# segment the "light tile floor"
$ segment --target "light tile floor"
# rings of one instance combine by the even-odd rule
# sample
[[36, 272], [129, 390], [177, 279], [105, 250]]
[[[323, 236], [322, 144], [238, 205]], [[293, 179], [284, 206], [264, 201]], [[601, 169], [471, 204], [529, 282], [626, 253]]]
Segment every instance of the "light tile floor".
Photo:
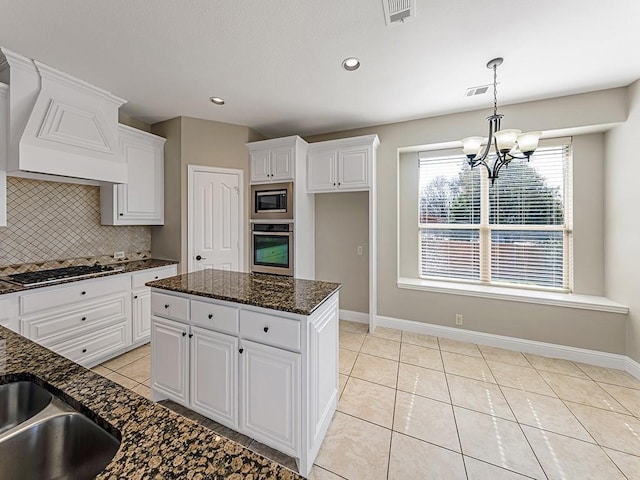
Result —
[[[340, 321], [340, 401], [310, 478], [316, 480], [357, 479], [462, 479], [477, 480], [526, 479], [640, 479], [640, 381], [621, 371], [379, 327], [373, 335], [367, 334], [367, 325]], [[149, 350], [145, 346], [96, 367], [95, 371], [148, 396]], [[225, 428], [176, 405], [168, 406], [233, 439], [233, 432], [218, 431]], [[291, 459], [280, 457], [265, 446], [261, 453], [292, 468]]]

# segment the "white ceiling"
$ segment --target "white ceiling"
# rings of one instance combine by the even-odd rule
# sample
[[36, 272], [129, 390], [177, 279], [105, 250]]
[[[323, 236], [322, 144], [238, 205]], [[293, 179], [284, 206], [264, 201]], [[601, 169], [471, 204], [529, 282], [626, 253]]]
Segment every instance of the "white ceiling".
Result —
[[[398, 25], [386, 27], [380, 0], [0, 0], [0, 45], [31, 58], [39, 60], [128, 99], [124, 112], [151, 123], [182, 115], [250, 126], [266, 135], [312, 134], [490, 107], [491, 94], [467, 100], [464, 95], [467, 87], [491, 83], [493, 74], [484, 66], [491, 57], [504, 56], [505, 62], [499, 69], [499, 103], [506, 104], [628, 85], [640, 77], [640, 0], [417, 0], [417, 18]], [[340, 61], [349, 56], [359, 56], [363, 66], [356, 72], [345, 72]], [[210, 96], [223, 96], [227, 104], [220, 108], [207, 101]]]

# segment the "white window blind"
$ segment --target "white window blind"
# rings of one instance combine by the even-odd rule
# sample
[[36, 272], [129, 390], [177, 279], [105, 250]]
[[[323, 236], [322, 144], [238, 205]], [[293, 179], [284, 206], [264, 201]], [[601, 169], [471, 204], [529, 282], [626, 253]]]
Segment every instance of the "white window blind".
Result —
[[422, 278], [469, 281], [486, 284], [497, 284], [571, 291], [571, 150], [569, 141], [558, 144], [557, 139], [555, 144], [542, 144], [530, 161], [516, 160], [501, 170], [499, 179], [491, 186], [484, 166], [470, 169], [463, 154], [448, 152], [431, 152], [419, 160], [419, 188], [420, 274]]

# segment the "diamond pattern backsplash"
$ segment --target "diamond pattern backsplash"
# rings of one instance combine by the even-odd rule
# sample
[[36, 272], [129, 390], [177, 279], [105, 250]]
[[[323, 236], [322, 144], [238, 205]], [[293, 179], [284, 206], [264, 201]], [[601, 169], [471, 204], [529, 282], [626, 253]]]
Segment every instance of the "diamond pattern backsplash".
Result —
[[42, 261], [46, 260], [107, 255], [112, 256], [115, 251], [132, 252], [145, 252], [150, 250], [151, 238], [151, 230], [149, 226], [104, 226], [100, 224], [100, 188], [95, 186], [51, 182], [12, 177], [7, 177], [7, 227], [0, 227], [0, 266]]

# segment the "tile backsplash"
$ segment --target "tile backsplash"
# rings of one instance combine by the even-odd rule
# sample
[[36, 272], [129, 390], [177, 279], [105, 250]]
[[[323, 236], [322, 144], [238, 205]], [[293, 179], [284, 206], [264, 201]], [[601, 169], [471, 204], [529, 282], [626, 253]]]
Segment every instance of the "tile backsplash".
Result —
[[43, 181], [13, 177], [7, 177], [7, 227], [0, 227], [0, 266], [43, 261], [45, 260], [110, 255], [117, 251], [130, 252], [149, 252], [151, 243], [151, 230], [149, 226], [104, 226], [100, 224], [100, 188], [95, 186]]

